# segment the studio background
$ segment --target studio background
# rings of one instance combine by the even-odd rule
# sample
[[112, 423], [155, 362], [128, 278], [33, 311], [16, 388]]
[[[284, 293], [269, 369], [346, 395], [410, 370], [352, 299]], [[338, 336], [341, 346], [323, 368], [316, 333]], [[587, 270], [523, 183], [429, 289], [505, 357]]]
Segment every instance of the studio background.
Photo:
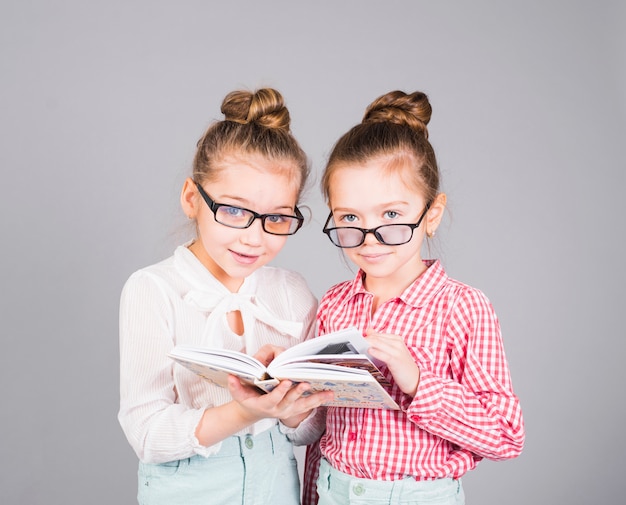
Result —
[[0, 136], [2, 261], [0, 265], [2, 345], [0, 371], [2, 387], [0, 497], [1, 504], [135, 504], [137, 461], [118, 424], [118, 306], [121, 287], [132, 271], [165, 258], [190, 235], [177, 198], [190, 168], [196, 141], [211, 121], [222, 118], [218, 106], [227, 91], [272, 86], [282, 91], [292, 115], [292, 130], [310, 156], [314, 178], [305, 199], [313, 219], [292, 239], [275, 264], [303, 272], [318, 297], [334, 283], [354, 275], [321, 231], [327, 212], [319, 191], [318, 179], [334, 140], [361, 119], [366, 104], [391, 89], [426, 91], [435, 110], [428, 130], [439, 160], [449, 211], [428, 255], [440, 257], [451, 276], [484, 290], [500, 317], [515, 390], [521, 399], [527, 430], [526, 448], [519, 459], [500, 463], [485, 461], [464, 478], [468, 504], [617, 503], [623, 494], [625, 439], [624, 371], [624, 216], [626, 112], [626, 3], [619, 1], [436, 2], [416, 1], [149, 1], [5, 0], [0, 3]]

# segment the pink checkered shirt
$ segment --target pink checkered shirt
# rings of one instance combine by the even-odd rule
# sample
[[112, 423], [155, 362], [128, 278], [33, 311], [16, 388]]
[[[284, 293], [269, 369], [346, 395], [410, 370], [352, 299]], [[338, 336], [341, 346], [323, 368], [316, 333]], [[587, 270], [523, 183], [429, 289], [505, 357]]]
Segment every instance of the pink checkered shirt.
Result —
[[[378, 480], [398, 480], [410, 475], [419, 481], [448, 477], [458, 478], [473, 468], [483, 457], [495, 460], [514, 458], [521, 453], [525, 436], [522, 414], [518, 398], [514, 395], [497, 317], [489, 301], [480, 291], [449, 278], [438, 261], [425, 261], [429, 267], [402, 295], [383, 304], [372, 314], [373, 295], [364, 290], [361, 271], [354, 280], [335, 285], [322, 298], [318, 312], [319, 335], [354, 325], [362, 331], [370, 326], [379, 332], [401, 335], [420, 368], [421, 374], [417, 395], [411, 397], [401, 392], [384, 366], [382, 370], [392, 383], [391, 394], [401, 407], [400, 411], [350, 408], [328, 408], [326, 431], [319, 444], [322, 454], [335, 469], [356, 477]], [[308, 450], [303, 504], [316, 503], [315, 483], [320, 451], [311, 445]]]

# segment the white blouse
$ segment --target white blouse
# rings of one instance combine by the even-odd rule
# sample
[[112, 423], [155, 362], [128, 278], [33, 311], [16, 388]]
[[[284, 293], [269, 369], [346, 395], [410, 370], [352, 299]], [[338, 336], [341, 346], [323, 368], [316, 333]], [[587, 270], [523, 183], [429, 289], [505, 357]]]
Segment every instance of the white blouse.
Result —
[[[229, 392], [205, 380], [172, 361], [167, 355], [174, 345], [181, 344], [221, 347], [255, 353], [264, 343], [287, 347], [314, 336], [317, 302], [302, 276], [294, 272], [269, 266], [262, 267], [244, 280], [239, 292], [231, 293], [207, 270], [186, 246], [179, 246], [172, 257], [133, 273], [123, 288], [120, 305], [120, 407], [118, 418], [127, 438], [141, 461], [159, 463], [186, 458], [196, 454], [208, 456], [219, 451], [221, 443], [208, 447], [200, 445], [194, 433], [205, 409], [232, 401]], [[240, 309], [244, 325], [244, 336], [236, 335], [227, 324], [226, 313]], [[317, 430], [304, 421], [297, 430], [283, 429], [295, 443], [307, 443], [308, 431]], [[258, 434], [276, 424], [277, 419], [264, 419], [240, 433]]]

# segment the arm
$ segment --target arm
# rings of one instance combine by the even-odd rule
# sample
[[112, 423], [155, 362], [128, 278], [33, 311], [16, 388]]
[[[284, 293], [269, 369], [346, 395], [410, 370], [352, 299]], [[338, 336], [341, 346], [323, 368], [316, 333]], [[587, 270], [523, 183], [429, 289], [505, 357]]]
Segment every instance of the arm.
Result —
[[[173, 297], [168, 294], [168, 287], [161, 278], [142, 272], [130, 278], [122, 293], [120, 311], [120, 388], [121, 397], [119, 420], [132, 447], [142, 461], [156, 463], [185, 458], [195, 454], [207, 456], [218, 451], [220, 442], [227, 437], [266, 417], [288, 417], [300, 415], [316, 407], [319, 397], [300, 398], [307, 385], [292, 389], [287, 380], [269, 394], [261, 394], [251, 388], [243, 388], [236, 380], [230, 391], [240, 391], [238, 401], [230, 401], [218, 406], [203, 403], [195, 408], [182, 404], [181, 397], [187, 396], [187, 403], [194, 402], [191, 391], [177, 388], [196, 387], [195, 382], [188, 384], [175, 372], [174, 363], [166, 356], [175, 343]], [[216, 394], [223, 394], [223, 400], [228, 398], [228, 392], [220, 389]], [[215, 387], [200, 382], [200, 388]], [[184, 317], [177, 313], [176, 318]]]
[[234, 400], [221, 406], [206, 409], [196, 429], [196, 436], [202, 445], [210, 446], [265, 418], [280, 418], [293, 419], [296, 426], [315, 409], [328, 400], [328, 395], [332, 400], [332, 393], [322, 392], [307, 396], [302, 396], [309, 388], [306, 383], [297, 384], [294, 388], [290, 381], [284, 380], [270, 393], [261, 393], [254, 388], [243, 385], [236, 376], [229, 376], [229, 389]]
[[480, 456], [495, 460], [517, 457], [522, 451], [525, 436], [522, 414], [518, 398], [513, 393], [509, 370], [504, 351], [498, 320], [488, 300], [478, 290], [469, 290], [462, 295], [453, 309], [446, 327], [452, 378], [445, 378], [430, 371], [428, 357], [417, 352], [417, 361], [420, 368], [419, 385], [414, 398], [407, 397], [402, 406], [411, 420], [421, 428], [443, 438]]
[[130, 444], [141, 461], [158, 463], [188, 457], [194, 454], [208, 455], [209, 451], [200, 445], [194, 435], [195, 428], [203, 414], [204, 408], [193, 409], [177, 402], [179, 393], [174, 380], [173, 362], [166, 356], [174, 345], [174, 310], [164, 281], [148, 273], [138, 272], [129, 279], [123, 289], [120, 302], [120, 407], [118, 418]]

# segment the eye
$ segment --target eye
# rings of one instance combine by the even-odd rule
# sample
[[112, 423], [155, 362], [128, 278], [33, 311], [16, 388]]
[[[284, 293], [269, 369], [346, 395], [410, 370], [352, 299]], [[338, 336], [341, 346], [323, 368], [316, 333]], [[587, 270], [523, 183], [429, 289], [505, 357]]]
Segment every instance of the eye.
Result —
[[357, 216], [356, 216], [352, 214], [348, 214], [346, 215], [342, 215], [339, 220], [341, 222], [349, 223], [350, 224], [354, 224], [358, 220]]
[[393, 220], [399, 217], [399, 213], [395, 211], [391, 210], [387, 211], [384, 214], [385, 219], [388, 219]]
[[240, 217], [244, 214], [244, 210], [238, 207], [228, 206], [223, 206], [219, 208], [221, 213], [222, 212], [230, 217]]
[[271, 214], [273, 215], [267, 215], [266, 220], [272, 223], [278, 224], [282, 223], [286, 220], [284, 216], [275, 214]]

